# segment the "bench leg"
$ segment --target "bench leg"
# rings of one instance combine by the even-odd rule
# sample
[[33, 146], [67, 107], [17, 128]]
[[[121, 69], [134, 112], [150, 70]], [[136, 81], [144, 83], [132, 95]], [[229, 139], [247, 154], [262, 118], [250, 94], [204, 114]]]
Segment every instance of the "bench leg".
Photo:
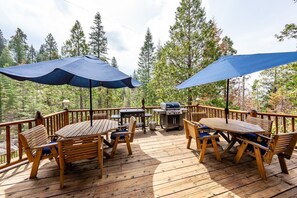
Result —
[[207, 139], [203, 139], [202, 149], [200, 150], [199, 163], [203, 162], [206, 150], [207, 142], [208, 140]]
[[193, 138], [189, 136], [187, 145], [187, 149], [189, 149], [191, 144], [191, 139]]
[[215, 155], [217, 160], [220, 161], [221, 161], [221, 159], [217, 144], [215, 137], [213, 137], [211, 138], [213, 149], [214, 149], [214, 153]]
[[282, 172], [288, 174], [288, 171], [284, 156], [283, 156], [280, 154], [278, 154], [278, 158], [281, 168]]
[[235, 163], [238, 163], [242, 157], [242, 156], [248, 145], [249, 144], [245, 142], [241, 142], [243, 143], [241, 144], [235, 157], [234, 160]]
[[129, 138], [126, 134], [125, 139], [126, 143], [129, 154], [130, 155], [132, 155], [132, 151]]
[[254, 150], [256, 159], [256, 161], [258, 168], [259, 173], [261, 177], [265, 180], [267, 180], [266, 173], [263, 162], [261, 154], [260, 149], [259, 147], [254, 146]]
[[35, 178], [36, 178], [38, 170], [38, 169], [40, 162], [42, 154], [42, 149], [38, 149], [34, 158], [34, 159], [31, 171], [30, 178], [30, 179]]

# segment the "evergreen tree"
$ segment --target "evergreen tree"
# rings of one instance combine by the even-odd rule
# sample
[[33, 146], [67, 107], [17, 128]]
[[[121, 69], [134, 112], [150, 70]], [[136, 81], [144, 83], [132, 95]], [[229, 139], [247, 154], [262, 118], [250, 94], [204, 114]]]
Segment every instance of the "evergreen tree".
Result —
[[29, 63], [33, 63], [37, 61], [37, 55], [36, 51], [33, 46], [34, 45], [31, 45], [28, 51], [27, 58], [27, 62]]
[[51, 60], [59, 58], [58, 55], [58, 49], [57, 44], [54, 38], [51, 33], [49, 33], [46, 38], [45, 41], [44, 49], [48, 56], [48, 60]]
[[155, 50], [154, 44], [152, 40], [152, 36], [150, 31], [148, 27], [145, 37], [145, 40], [143, 46], [141, 47], [141, 51], [139, 57], [137, 73], [137, 77], [138, 79], [142, 84], [141, 88], [140, 88], [142, 92], [141, 98], [139, 98], [140, 101], [142, 97], [143, 98], [146, 98], [147, 105], [152, 103], [150, 102], [154, 100], [152, 96], [152, 90], [149, 90], [149, 86], [148, 85], [152, 78], [153, 65], [155, 61], [154, 48]]
[[99, 12], [97, 12], [95, 16], [94, 22], [94, 26], [91, 27], [91, 32], [89, 37], [90, 41], [89, 44], [91, 53], [92, 53], [102, 60], [106, 61], [107, 60], [106, 56], [107, 52], [107, 39], [104, 32], [101, 20], [101, 17]]
[[111, 65], [116, 68], [118, 68], [117, 62], [115, 57], [113, 57], [111, 61]]
[[[4, 121], [5, 119], [4, 115], [6, 115], [7, 110], [14, 108], [13, 104], [9, 102], [9, 101], [13, 100], [12, 96], [10, 93], [14, 91], [15, 89], [12, 84], [13, 83], [10, 83], [11, 80], [6, 77], [5, 77], [2, 75], [0, 75], [0, 123]], [[1, 55], [0, 56], [0, 68], [1, 68], [13, 65], [14, 63], [13, 59], [8, 48], [6, 46], [2, 51]]]
[[[177, 8], [174, 25], [170, 27], [170, 35], [169, 48], [167, 57], [167, 61], [170, 66], [175, 68], [175, 73], [173, 77], [178, 81], [171, 85], [174, 86], [191, 77], [195, 73], [203, 67], [201, 64], [203, 49], [204, 46], [203, 37], [204, 28], [206, 28], [206, 20], [204, 8], [201, 7], [201, 0], [182, 0], [179, 7]], [[187, 89], [187, 93], [180, 91], [180, 94], [186, 94], [188, 104], [191, 104], [193, 99], [192, 89]]]
[[70, 39], [66, 40], [62, 48], [62, 55], [66, 57], [70, 57], [77, 56], [86, 55], [88, 52], [88, 44], [87, 46], [85, 35], [81, 25], [79, 21], [76, 20], [75, 24], [74, 25], [71, 30]]
[[43, 61], [48, 60], [48, 56], [45, 49], [46, 48], [45, 44], [42, 44], [39, 49], [37, 56], [37, 62], [39, 62]]
[[[84, 33], [81, 25], [79, 21], [76, 20], [76, 21], [73, 27], [72, 26], [71, 32], [70, 39], [66, 40], [63, 47], [62, 48], [62, 55], [67, 57], [71, 57], [85, 55], [88, 53], [88, 46], [86, 42], [85, 34]], [[84, 102], [83, 98], [88, 98], [84, 96], [82, 88], [79, 88], [79, 106], [82, 110], [84, 107]]]
[[28, 49], [28, 46], [26, 41], [27, 39], [27, 35], [19, 28], [17, 28], [16, 33], [13, 37], [12, 35], [10, 42], [9, 40], [9, 49], [12, 50], [13, 54], [14, 54], [14, 58], [18, 64], [22, 64], [26, 62], [26, 53]]
[[8, 48], [9, 47], [5, 47], [2, 51], [2, 52], [0, 56], [0, 68], [1, 68], [13, 65], [14, 63], [13, 59]]
[[0, 28], [0, 56], [1, 54], [4, 49], [6, 45], [6, 40], [3, 36], [3, 34], [1, 30]]
[[297, 39], [297, 25], [292, 23], [293, 24], [286, 24], [284, 29], [283, 29], [278, 36], [276, 33], [275, 37], [279, 40], [277, 41], [284, 41], [285, 38], [290, 39]]

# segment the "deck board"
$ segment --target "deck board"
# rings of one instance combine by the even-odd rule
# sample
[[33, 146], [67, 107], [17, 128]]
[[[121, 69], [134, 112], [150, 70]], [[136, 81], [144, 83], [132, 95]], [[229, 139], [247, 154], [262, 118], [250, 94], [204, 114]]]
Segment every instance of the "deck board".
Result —
[[[97, 160], [85, 160], [78, 163], [74, 163], [70, 170], [67, 170], [65, 177], [65, 189], [59, 190], [59, 171], [55, 161], [43, 160], [38, 171], [37, 179], [28, 179], [31, 168], [31, 164], [26, 164], [8, 171], [0, 173], [0, 196], [11, 197], [116, 197], [274, 197], [294, 197], [297, 193], [297, 157], [295, 153], [290, 161], [286, 161], [290, 175], [282, 174], [276, 156], [270, 166], [265, 164], [268, 181], [263, 181], [259, 176], [256, 163], [252, 158], [244, 156], [239, 164], [234, 164], [233, 161], [234, 154], [228, 153], [221, 163], [216, 160], [211, 147], [207, 151], [204, 162], [199, 164], [197, 158], [199, 154], [195, 149], [186, 149], [187, 141], [183, 131], [171, 131], [167, 132], [160, 130], [153, 132], [148, 131], [145, 135], [141, 132], [137, 132], [134, 141], [131, 145], [133, 151], [133, 155], [129, 156], [125, 144], [120, 144], [114, 159], [104, 159], [104, 174], [102, 179], [99, 179], [99, 173]], [[224, 147], [227, 143], [222, 140], [220, 143]], [[192, 140], [192, 148], [195, 148], [195, 144]]]

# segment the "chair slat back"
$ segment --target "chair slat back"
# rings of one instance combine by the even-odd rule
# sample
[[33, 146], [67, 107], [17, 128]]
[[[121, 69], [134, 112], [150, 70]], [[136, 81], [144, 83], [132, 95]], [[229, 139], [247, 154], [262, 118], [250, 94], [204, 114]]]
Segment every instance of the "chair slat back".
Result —
[[106, 119], [108, 119], [108, 115], [105, 113], [97, 113], [99, 114], [94, 114], [93, 116], [93, 120]]
[[249, 117], [251, 116], [247, 117], [246, 122], [253, 124], [258, 125], [267, 132], [270, 133], [271, 133], [272, 127], [272, 125], [273, 121], [259, 118], [253, 117]]
[[297, 140], [297, 132], [292, 132], [290, 133], [278, 134], [274, 136], [269, 145], [269, 149], [266, 153], [264, 157], [266, 162], [269, 163], [271, 162], [273, 155], [278, 154], [276, 155], [280, 154], [284, 155], [285, 158], [290, 159], [294, 150]]
[[30, 129], [19, 134], [19, 136], [25, 151], [28, 157], [29, 161], [33, 161], [34, 160], [33, 157], [35, 154], [35, 152], [31, 150], [31, 148], [45, 144], [49, 143], [48, 142], [48, 137], [46, 129], [44, 126], [45, 125], [39, 125]]
[[189, 137], [190, 136], [193, 138], [199, 138], [198, 128], [195, 124], [188, 120], [184, 119], [184, 126], [187, 131]]
[[64, 163], [68, 163], [96, 157], [98, 157], [98, 153], [102, 146], [101, 136], [87, 136], [89, 137], [84, 137], [69, 139], [58, 140], [59, 155], [64, 161]]
[[130, 119], [129, 128], [128, 126], [128, 131], [132, 133], [130, 136], [130, 142], [133, 142], [135, 132], [136, 128], [136, 118], [133, 116], [131, 116]]
[[191, 115], [191, 121], [199, 122], [202, 118], [207, 118], [208, 117], [206, 113], [207, 112], [192, 112]]

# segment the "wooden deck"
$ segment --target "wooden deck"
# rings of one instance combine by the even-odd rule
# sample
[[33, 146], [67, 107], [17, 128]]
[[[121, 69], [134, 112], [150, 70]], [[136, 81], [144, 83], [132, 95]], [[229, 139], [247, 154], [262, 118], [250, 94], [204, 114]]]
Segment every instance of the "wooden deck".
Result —
[[[258, 174], [256, 162], [251, 158], [245, 156], [239, 164], [234, 164], [233, 161], [234, 154], [228, 153], [227, 157], [221, 162], [216, 161], [211, 149], [208, 150], [205, 158], [204, 163], [198, 164], [197, 155], [197, 151], [186, 149], [186, 140], [183, 131], [173, 131], [167, 132], [160, 130], [155, 132], [148, 131], [146, 135], [141, 132], [137, 132], [134, 143], [132, 143], [133, 155], [129, 157], [125, 144], [120, 144], [116, 156], [112, 159], [104, 160], [104, 174], [102, 179], [97, 178], [99, 174], [97, 160], [88, 160], [78, 163], [73, 164], [72, 170], [68, 171], [65, 176], [65, 189], [59, 190], [59, 170], [54, 161], [44, 160], [42, 163], [38, 173], [38, 178], [32, 180], [28, 179], [30, 172], [31, 164], [26, 164], [14, 169], [0, 173], [0, 197], [113, 197], [258, 197], [296, 197], [297, 193], [297, 157], [295, 153], [292, 159], [287, 163], [290, 175], [282, 174], [276, 156], [271, 165], [265, 165], [268, 181], [263, 181]], [[222, 141], [219, 143], [223, 146], [227, 144]], [[192, 148], [194, 148], [194, 141], [192, 141]]]

